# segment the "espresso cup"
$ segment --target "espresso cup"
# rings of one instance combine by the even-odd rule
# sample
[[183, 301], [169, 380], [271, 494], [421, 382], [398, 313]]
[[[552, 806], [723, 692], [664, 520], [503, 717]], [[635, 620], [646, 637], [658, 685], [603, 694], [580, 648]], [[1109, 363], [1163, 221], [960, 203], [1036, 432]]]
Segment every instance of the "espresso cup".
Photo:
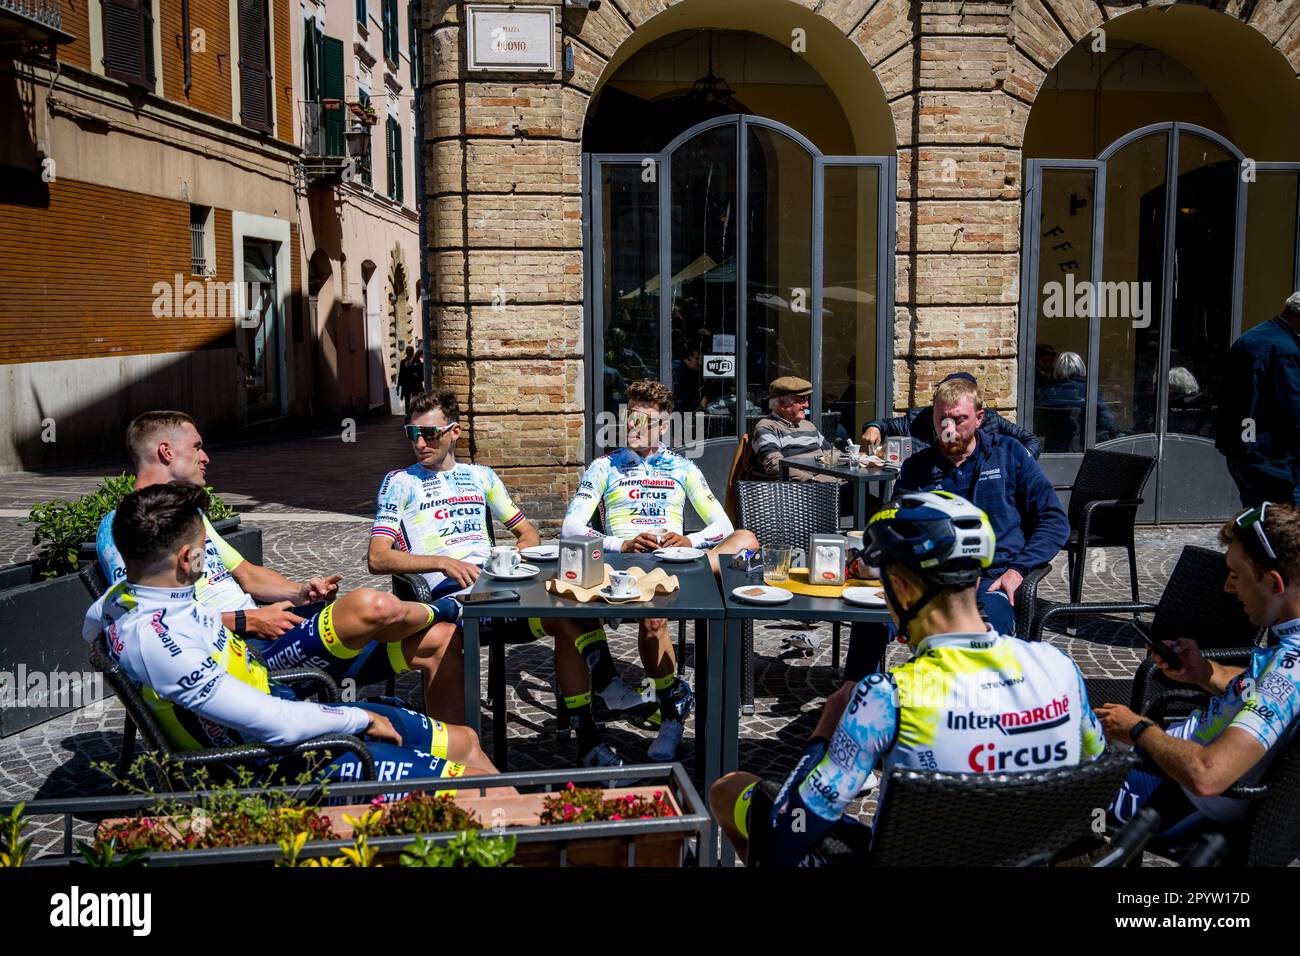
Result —
[[491, 549], [489, 565], [493, 573], [505, 575], [512, 574], [518, 570], [520, 563], [520, 556], [517, 548], [506, 546], [499, 546]]
[[616, 597], [630, 597], [637, 595], [637, 590], [634, 576], [629, 571], [612, 571], [611, 576], [610, 591]]

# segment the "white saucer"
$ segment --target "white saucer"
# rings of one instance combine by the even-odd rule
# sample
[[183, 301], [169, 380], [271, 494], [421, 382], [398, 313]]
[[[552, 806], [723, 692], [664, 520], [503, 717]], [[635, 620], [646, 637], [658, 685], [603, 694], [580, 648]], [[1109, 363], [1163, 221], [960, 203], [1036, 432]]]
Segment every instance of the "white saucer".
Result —
[[540, 568], [526, 564], [520, 564], [516, 571], [510, 574], [502, 574], [485, 568], [487, 574], [495, 579], [504, 581], [528, 579], [537, 576], [540, 572]]
[[791, 591], [771, 586], [759, 584], [751, 584], [735, 588], [731, 591], [731, 596], [737, 600], [759, 604], [782, 604], [792, 599], [794, 595]]
[[599, 589], [597, 593], [603, 597], [608, 601], [616, 603], [624, 603], [641, 600], [639, 592], [631, 595], [615, 595], [610, 586], [606, 586]]
[[699, 549], [683, 547], [667, 547], [656, 550], [652, 553], [662, 561], [669, 563], [687, 563], [704, 556], [705, 552]]
[[886, 606], [883, 588], [879, 587], [852, 587], [844, 589], [841, 596], [846, 602], [859, 606], [880, 608]]
[[535, 561], [542, 561], [557, 560], [559, 555], [559, 547], [556, 545], [542, 545], [521, 550], [520, 554], [527, 559]]

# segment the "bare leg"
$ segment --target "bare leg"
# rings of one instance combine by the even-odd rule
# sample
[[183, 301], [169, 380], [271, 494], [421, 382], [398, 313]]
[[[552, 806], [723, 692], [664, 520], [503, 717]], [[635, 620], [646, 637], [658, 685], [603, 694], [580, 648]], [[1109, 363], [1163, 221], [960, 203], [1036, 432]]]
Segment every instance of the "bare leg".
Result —
[[735, 849], [742, 862], [747, 861], [748, 839], [741, 835], [735, 817], [735, 805], [745, 789], [759, 780], [754, 774], [739, 772], [732, 772], [717, 780], [710, 789], [709, 796], [710, 808], [715, 820]]
[[674, 673], [676, 667], [675, 652], [667, 619], [644, 619], [640, 622], [638, 635], [640, 656], [646, 673], [650, 678], [662, 678]]
[[464, 669], [465, 665], [461, 631], [451, 624], [438, 624], [419, 634], [412, 635], [403, 642], [403, 651], [411, 667], [421, 672], [426, 714], [456, 725], [464, 721]]
[[585, 631], [581, 621], [566, 619], [548, 619], [543, 621], [543, 627], [554, 639], [555, 666], [561, 695], [569, 697], [590, 691], [590, 677], [587, 663], [575, 643], [577, 637]]
[[738, 529], [706, 553], [715, 575], [719, 574], [720, 569], [719, 556], [734, 554], [742, 550], [756, 550], [761, 547], [758, 540], [750, 531], [743, 529]]
[[340, 640], [347, 648], [358, 649], [373, 641], [385, 643], [404, 640], [416, 632], [425, 630], [430, 624], [428, 605], [417, 602], [405, 602], [388, 593], [369, 588], [360, 588], [341, 597], [333, 603], [331, 611], [334, 628]]

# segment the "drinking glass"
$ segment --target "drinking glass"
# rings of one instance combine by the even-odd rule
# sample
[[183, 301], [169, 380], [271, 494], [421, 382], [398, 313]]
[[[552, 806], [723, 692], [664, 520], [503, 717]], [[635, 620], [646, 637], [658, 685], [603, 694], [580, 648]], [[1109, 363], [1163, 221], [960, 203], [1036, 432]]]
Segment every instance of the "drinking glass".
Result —
[[788, 580], [791, 564], [793, 549], [789, 547], [775, 546], [764, 546], [762, 550], [763, 556], [764, 580], [770, 582], [783, 582]]

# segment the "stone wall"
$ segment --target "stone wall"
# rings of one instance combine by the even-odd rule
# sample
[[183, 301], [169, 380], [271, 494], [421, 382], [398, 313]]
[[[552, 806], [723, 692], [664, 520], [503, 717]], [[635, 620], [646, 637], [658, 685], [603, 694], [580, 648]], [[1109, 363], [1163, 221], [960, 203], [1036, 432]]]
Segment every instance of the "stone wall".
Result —
[[[573, 44], [575, 71], [554, 77], [466, 76], [460, 3], [425, 0], [420, 36], [424, 78], [426, 200], [437, 375], [461, 391], [471, 413], [465, 454], [497, 467], [523, 507], [549, 525], [560, 517], [583, 465], [584, 363], [583, 354], [580, 141], [588, 101], [609, 61], [647, 20], [685, 0], [606, 0], [596, 13], [566, 9], [559, 0], [538, 0], [559, 9], [563, 43]], [[800, 0], [809, 18], [824, 17], [856, 44], [885, 90], [895, 123], [898, 156], [894, 379], [895, 408], [925, 403], [932, 384], [953, 370], [968, 369], [979, 375], [991, 406], [1014, 415], [1016, 403], [1023, 135], [1030, 108], [1051, 67], [1095, 27], [1138, 6], [1078, 0], [979, 2], [889, 0]], [[1247, 20], [1300, 70], [1300, 0], [1228, 0], [1222, 12]], [[745, 28], [743, 17], [719, 27]]]

